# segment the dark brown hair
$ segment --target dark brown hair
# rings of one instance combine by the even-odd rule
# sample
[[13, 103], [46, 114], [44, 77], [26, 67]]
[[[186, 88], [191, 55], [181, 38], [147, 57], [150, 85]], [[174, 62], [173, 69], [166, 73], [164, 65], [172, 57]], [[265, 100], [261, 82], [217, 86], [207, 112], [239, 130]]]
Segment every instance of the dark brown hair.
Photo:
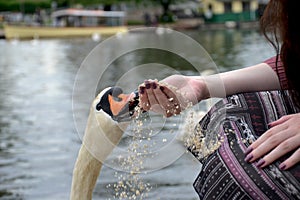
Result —
[[300, 64], [300, 31], [298, 27], [300, 22], [300, 0], [270, 0], [266, 7], [260, 22], [262, 32], [266, 38], [272, 45], [274, 47], [277, 54], [280, 58], [284, 66], [289, 86], [294, 101], [297, 106], [300, 107], [300, 77], [297, 69]]

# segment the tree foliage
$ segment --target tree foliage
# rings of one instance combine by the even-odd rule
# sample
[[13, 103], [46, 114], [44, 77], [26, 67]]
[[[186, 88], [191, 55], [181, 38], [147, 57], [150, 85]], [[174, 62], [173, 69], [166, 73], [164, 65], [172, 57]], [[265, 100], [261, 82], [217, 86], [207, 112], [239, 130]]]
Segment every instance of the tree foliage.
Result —
[[11, 11], [18, 12], [33, 13], [35, 12], [37, 8], [46, 9], [50, 8], [51, 6], [51, 1], [47, 0], [33, 0], [29, 1], [23, 0], [8, 0], [10, 1], [4, 0], [0, 0], [0, 11]]
[[100, 4], [104, 5], [105, 9], [109, 10], [111, 5], [116, 4], [131, 2], [138, 4], [142, 3], [145, 4], [149, 4], [149, 2], [162, 6], [163, 13], [162, 16], [162, 21], [172, 21], [172, 15], [169, 10], [170, 5], [182, 0], [8, 0], [0, 0], [0, 11], [17, 11], [25, 13], [32, 13], [36, 12], [37, 9], [51, 9], [51, 5], [54, 1], [56, 2], [58, 7], [69, 7], [73, 6], [77, 4], [80, 4], [84, 6], [98, 5]]

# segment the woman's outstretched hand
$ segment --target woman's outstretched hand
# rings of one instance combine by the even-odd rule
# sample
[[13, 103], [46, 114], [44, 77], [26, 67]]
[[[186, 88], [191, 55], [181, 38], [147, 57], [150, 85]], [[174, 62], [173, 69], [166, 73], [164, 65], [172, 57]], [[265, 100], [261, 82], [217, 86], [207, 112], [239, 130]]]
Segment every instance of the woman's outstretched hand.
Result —
[[172, 75], [158, 82], [157, 80], [145, 80], [145, 82], [139, 86], [140, 103], [140, 107], [146, 111], [150, 110], [161, 114], [167, 117], [179, 114], [183, 110], [189, 106], [198, 103], [199, 101], [208, 97], [206, 86], [203, 80], [181, 75]]
[[271, 128], [267, 131], [252, 144], [248, 148], [246, 152], [246, 157], [244, 161], [253, 162], [261, 158], [257, 163], [257, 167], [264, 167], [270, 164], [282, 156], [288, 153], [292, 152], [292, 155], [279, 165], [280, 170], [286, 170], [300, 162], [300, 113], [283, 116], [283, 117], [269, 124]]

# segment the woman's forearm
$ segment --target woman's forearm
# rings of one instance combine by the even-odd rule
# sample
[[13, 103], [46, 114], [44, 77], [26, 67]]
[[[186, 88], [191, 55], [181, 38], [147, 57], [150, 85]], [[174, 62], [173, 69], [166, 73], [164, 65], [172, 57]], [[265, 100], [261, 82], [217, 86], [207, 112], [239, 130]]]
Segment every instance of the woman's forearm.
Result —
[[[181, 108], [178, 110], [174, 109], [179, 112], [186, 107], [186, 103], [190, 102], [194, 105], [203, 100], [210, 98], [222, 98], [234, 94], [246, 92], [251, 92], [269, 90], [276, 90], [281, 89], [279, 80], [274, 70], [269, 65], [262, 63], [257, 65], [223, 73], [204, 76], [195, 76], [173, 75], [161, 80], [158, 84], [157, 80], [147, 80], [144, 84], [140, 86], [141, 107], [146, 111], [150, 109], [154, 105], [160, 104], [163, 108], [158, 108], [155, 112], [165, 113], [167, 108], [171, 105], [164, 103], [169, 101], [169, 99], [173, 99], [171, 104], [177, 105], [179, 104]], [[168, 117], [178, 113], [169, 113]]]
[[258, 91], [271, 90], [281, 89], [279, 80], [277, 75], [271, 67], [264, 63], [261, 63], [256, 65], [228, 72], [207, 76], [202, 77], [206, 83], [209, 94], [209, 97], [220, 97], [220, 98], [237, 93]]

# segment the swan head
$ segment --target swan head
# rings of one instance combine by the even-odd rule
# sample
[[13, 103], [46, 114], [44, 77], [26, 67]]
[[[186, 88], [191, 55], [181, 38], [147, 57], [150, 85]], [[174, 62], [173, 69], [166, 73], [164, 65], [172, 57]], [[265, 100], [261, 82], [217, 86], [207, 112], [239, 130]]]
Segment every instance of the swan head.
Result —
[[93, 105], [97, 112], [102, 112], [109, 116], [112, 120], [118, 123], [123, 122], [129, 122], [134, 114], [135, 112], [135, 107], [138, 105], [139, 101], [138, 93], [137, 92], [133, 92], [129, 94], [124, 94], [122, 88], [115, 86], [114, 87], [110, 87], [106, 88], [99, 93], [95, 99]]

